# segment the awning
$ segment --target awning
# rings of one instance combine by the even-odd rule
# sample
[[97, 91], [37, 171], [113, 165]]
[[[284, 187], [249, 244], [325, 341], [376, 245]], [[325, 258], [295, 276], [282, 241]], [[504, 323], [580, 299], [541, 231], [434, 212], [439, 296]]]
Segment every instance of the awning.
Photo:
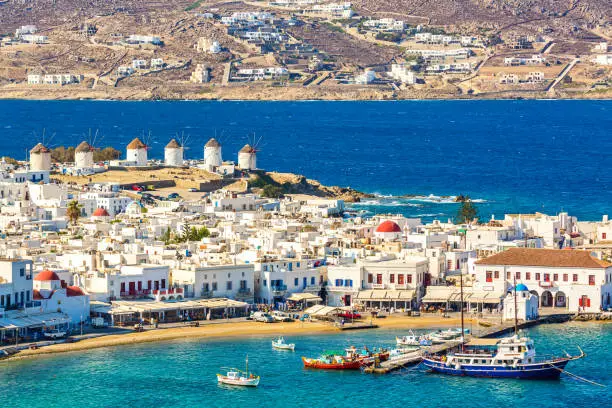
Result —
[[356, 297], [357, 300], [367, 300], [371, 299], [373, 291], [369, 290], [362, 290], [364, 291], [359, 291]]
[[167, 302], [147, 301], [112, 301], [112, 308], [109, 313], [114, 315], [123, 314], [161, 312], [183, 310], [206, 309], [214, 309], [239, 308], [248, 307], [248, 303], [225, 298], [214, 298], [210, 299], [199, 299], [184, 301]]
[[409, 289], [405, 290], [378, 290], [360, 291], [355, 299], [359, 301], [384, 301], [407, 301], [412, 300], [415, 296], [415, 290]]
[[59, 324], [63, 324], [71, 322], [71, 318], [68, 316], [61, 313], [54, 312], [52, 313], [45, 313], [33, 315], [17, 314], [19, 315], [6, 316], [0, 320], [0, 330], [11, 330], [25, 328], [33, 328], [49, 326], [54, 326]]
[[450, 286], [428, 286], [426, 289], [426, 293], [422, 300], [423, 303], [444, 303], [450, 300], [457, 290], [457, 288]]
[[311, 302], [322, 302], [322, 300], [319, 296], [309, 293], [293, 293], [287, 300], [298, 302], [302, 301]]

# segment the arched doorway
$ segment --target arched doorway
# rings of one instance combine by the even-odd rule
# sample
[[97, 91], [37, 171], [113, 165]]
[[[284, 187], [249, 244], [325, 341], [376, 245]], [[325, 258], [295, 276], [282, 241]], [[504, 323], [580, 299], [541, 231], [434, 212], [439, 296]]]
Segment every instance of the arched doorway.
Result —
[[530, 290], [530, 293], [535, 296], [536, 296], [536, 297], [538, 301], [538, 306], [540, 303], [540, 297], [537, 291], [535, 290]]
[[555, 294], [555, 307], [562, 308], [568, 307], [567, 306], [567, 299], [565, 294], [561, 291], [560, 291]]
[[553, 305], [553, 297], [550, 291], [544, 291], [541, 296], [541, 307], [552, 307]]

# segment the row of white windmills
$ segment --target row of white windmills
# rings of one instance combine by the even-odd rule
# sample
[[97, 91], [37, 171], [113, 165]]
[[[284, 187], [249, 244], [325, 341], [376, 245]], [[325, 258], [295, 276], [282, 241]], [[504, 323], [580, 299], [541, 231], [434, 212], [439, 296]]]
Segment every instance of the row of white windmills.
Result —
[[[39, 142], [30, 152], [30, 168], [35, 171], [49, 171], [52, 165], [51, 150]], [[126, 161], [135, 166], [146, 166], [148, 162], [148, 146], [136, 137], [126, 147]], [[212, 171], [223, 165], [222, 152], [222, 146], [215, 138], [211, 138], [204, 146], [204, 164], [208, 170]], [[94, 168], [94, 154], [95, 148], [84, 140], [75, 148], [75, 168], [80, 169]], [[164, 163], [168, 166], [182, 166], [184, 162], [184, 148], [176, 139], [172, 139], [164, 148]], [[238, 153], [237, 168], [244, 170], [257, 170], [257, 149], [247, 143]]]

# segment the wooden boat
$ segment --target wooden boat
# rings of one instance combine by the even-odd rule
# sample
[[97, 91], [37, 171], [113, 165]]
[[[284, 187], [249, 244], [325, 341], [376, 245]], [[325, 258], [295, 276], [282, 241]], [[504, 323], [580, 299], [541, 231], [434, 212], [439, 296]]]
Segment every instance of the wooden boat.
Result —
[[217, 374], [218, 383], [223, 384], [235, 386], [256, 387], [258, 386], [260, 381], [260, 377], [248, 372], [248, 355], [246, 361], [246, 365], [245, 372], [235, 368], [228, 368], [227, 375]]
[[347, 360], [339, 356], [334, 356], [340, 358], [332, 358], [328, 359], [322, 358], [317, 359], [302, 357], [304, 367], [309, 368], [319, 369], [338, 370], [359, 370], [364, 363], [362, 360]]
[[283, 350], [289, 350], [294, 351], [295, 347], [295, 343], [286, 343], [284, 337], [281, 336], [281, 337], [276, 338], [278, 339], [272, 341], [272, 346], [274, 349]]

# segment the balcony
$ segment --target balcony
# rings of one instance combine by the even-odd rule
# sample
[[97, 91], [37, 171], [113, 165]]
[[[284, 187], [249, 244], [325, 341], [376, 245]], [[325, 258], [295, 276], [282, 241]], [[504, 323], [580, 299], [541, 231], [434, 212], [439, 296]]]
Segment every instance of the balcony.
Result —
[[120, 293], [120, 297], [125, 299], [128, 298], [139, 298], [147, 296], [151, 294], [151, 290], [135, 290], [131, 291], [121, 291]]
[[254, 295], [252, 291], [253, 290], [251, 290], [247, 288], [239, 289], [235, 296], [235, 297], [237, 300], [242, 299], [252, 299]]
[[345, 286], [327, 285], [326, 287], [327, 291], [332, 292], [358, 292], [358, 288], [353, 286]]
[[206, 298], [206, 299], [214, 297], [213, 296], [213, 291], [204, 289], [206, 290], [202, 290], [200, 296], [202, 298]]
[[303, 292], [308, 293], [318, 294], [321, 290], [321, 285], [308, 285], [304, 287]]
[[275, 286], [271, 286], [270, 289], [271, 293], [275, 296], [284, 296], [287, 292], [287, 286], [285, 285], [277, 285]]
[[374, 289], [386, 289], [386, 286], [388, 286], [384, 284], [380, 284], [376, 283], [377, 284], [371, 284], [373, 290]]
[[554, 286], [554, 282], [550, 281], [540, 281], [539, 284], [540, 287], [545, 288], [550, 288]]
[[411, 284], [389, 284], [390, 288], [396, 290], [402, 290], [411, 289]]
[[179, 300], [184, 298], [184, 292], [182, 288], [171, 288], [169, 289], [153, 290], [152, 294], [156, 301], [175, 300]]

